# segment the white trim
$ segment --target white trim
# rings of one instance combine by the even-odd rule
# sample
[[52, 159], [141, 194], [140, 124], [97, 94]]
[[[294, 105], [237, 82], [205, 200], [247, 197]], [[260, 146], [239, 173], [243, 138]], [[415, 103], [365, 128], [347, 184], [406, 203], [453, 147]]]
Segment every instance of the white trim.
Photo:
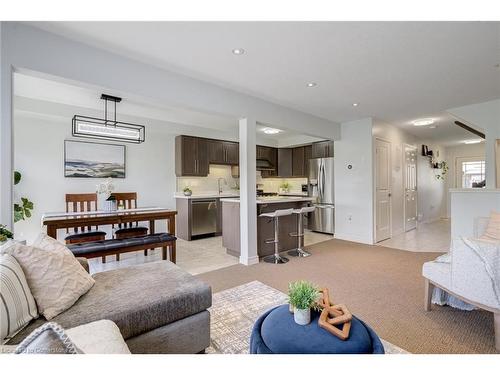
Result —
[[374, 241], [367, 236], [367, 237], [355, 235], [344, 233], [335, 233], [334, 236], [335, 239], [343, 240], [351, 242], [361, 243], [370, 245], [374, 245]]

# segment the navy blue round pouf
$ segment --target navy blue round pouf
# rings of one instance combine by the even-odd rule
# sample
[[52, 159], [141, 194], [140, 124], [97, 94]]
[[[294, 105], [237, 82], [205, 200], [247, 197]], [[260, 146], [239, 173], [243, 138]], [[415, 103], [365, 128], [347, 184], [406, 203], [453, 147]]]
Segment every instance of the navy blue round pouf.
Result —
[[289, 305], [281, 305], [265, 313], [256, 321], [251, 335], [250, 354], [307, 354], [384, 354], [384, 348], [376, 333], [362, 321], [353, 316], [349, 337], [345, 342], [318, 326], [319, 312], [311, 312], [311, 323], [305, 326], [295, 324], [293, 314], [289, 312]]

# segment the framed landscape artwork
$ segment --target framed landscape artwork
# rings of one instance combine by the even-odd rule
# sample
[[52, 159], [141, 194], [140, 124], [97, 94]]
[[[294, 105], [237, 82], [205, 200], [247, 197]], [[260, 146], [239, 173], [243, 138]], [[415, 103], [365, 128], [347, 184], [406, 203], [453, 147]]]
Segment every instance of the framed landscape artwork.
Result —
[[65, 177], [90, 178], [125, 178], [125, 146], [121, 145], [87, 142], [65, 140], [64, 154], [64, 169]]

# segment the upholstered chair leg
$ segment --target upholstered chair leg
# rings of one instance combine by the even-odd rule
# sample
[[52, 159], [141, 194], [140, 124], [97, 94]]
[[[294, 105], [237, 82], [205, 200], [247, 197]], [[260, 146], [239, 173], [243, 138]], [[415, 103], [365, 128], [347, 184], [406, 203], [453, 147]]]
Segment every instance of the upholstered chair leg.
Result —
[[498, 353], [499, 351], [500, 353], [500, 313], [494, 313], [494, 323], [495, 343], [495, 347]]
[[425, 311], [430, 311], [431, 309], [431, 305], [432, 295], [434, 287], [427, 278], [426, 280], [425, 278], [425, 290], [424, 307]]
[[106, 256], [102, 256], [102, 263], [106, 263]]
[[144, 250], [144, 256], [148, 256], [148, 250], [146, 250], [148, 249]]
[[167, 260], [167, 247], [163, 246], [165, 247], [162, 247], [162, 260]]
[[116, 261], [120, 261], [120, 254], [116, 254], [115, 257]]

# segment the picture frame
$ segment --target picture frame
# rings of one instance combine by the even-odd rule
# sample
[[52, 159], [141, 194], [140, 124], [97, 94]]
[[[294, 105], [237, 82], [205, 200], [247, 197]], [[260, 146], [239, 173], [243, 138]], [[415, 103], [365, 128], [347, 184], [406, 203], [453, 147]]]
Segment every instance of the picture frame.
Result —
[[70, 178], [126, 178], [126, 152], [125, 145], [84, 141], [64, 140], [64, 176]]

